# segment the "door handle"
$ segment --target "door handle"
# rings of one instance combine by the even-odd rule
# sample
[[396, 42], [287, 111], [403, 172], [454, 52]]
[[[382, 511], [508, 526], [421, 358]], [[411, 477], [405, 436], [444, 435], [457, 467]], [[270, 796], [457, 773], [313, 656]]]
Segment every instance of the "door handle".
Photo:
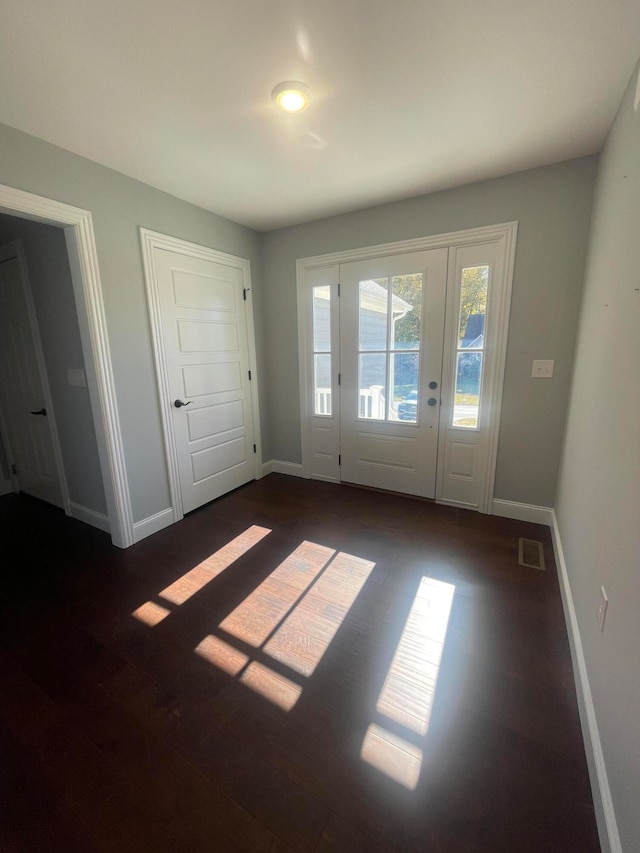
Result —
[[429, 406], [433, 407], [434, 406], [437, 404], [437, 399], [433, 397], [430, 397], [427, 402]]
[[33, 411], [29, 412], [33, 415], [35, 415], [46, 416], [47, 414], [46, 410], [44, 407], [40, 410], [36, 411]]
[[174, 402], [174, 407], [179, 409], [180, 408], [189, 405], [192, 401], [183, 402], [182, 400], [178, 399], [177, 398]]

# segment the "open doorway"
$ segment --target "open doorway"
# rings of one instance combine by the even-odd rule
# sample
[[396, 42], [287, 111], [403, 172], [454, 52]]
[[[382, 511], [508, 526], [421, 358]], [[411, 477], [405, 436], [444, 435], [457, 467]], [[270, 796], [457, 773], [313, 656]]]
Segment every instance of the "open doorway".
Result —
[[62, 230], [67, 250], [77, 320], [86, 373], [85, 378], [93, 420], [104, 499], [112, 542], [118, 547], [125, 548], [134, 543], [133, 523], [111, 359], [92, 219], [88, 211], [9, 187], [0, 184], [0, 213], [30, 221], [56, 227]]
[[94, 424], [66, 241], [62, 228], [0, 214], [0, 299], [2, 303], [0, 354], [0, 439], [3, 444], [3, 491], [7, 492], [7, 479], [12, 488], [61, 507], [67, 514], [108, 532], [109, 523]]

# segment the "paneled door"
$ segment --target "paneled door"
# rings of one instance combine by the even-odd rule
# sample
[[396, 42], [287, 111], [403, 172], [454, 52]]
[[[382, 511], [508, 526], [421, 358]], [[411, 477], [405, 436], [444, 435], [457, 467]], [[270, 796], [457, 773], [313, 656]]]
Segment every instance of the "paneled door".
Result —
[[36, 343], [35, 314], [30, 309], [28, 292], [23, 281], [18, 255], [0, 260], [0, 409], [5, 439], [8, 444], [7, 450], [21, 491], [60, 507], [63, 506], [62, 488], [56, 462], [51, 426], [52, 408], [47, 404], [44, 388], [43, 365], [39, 364]]
[[445, 248], [340, 264], [340, 355], [341, 481], [430, 498], [435, 496], [448, 252]]
[[255, 478], [255, 453], [247, 323], [243, 297], [245, 285], [242, 268], [155, 247], [153, 255], [161, 322], [161, 337], [169, 396], [167, 401], [179, 476], [183, 512], [188, 512]]

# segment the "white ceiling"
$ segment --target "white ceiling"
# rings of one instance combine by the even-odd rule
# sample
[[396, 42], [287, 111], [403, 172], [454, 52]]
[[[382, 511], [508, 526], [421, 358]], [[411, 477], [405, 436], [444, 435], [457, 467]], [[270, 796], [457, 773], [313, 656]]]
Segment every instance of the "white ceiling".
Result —
[[[1, 121], [246, 225], [266, 230], [599, 151], [640, 51], [640, 0], [304, 0], [3, 0], [0, 34], [0, 117]], [[307, 111], [294, 117], [279, 112], [269, 99], [273, 86], [286, 79], [302, 80], [312, 88], [315, 98]]]

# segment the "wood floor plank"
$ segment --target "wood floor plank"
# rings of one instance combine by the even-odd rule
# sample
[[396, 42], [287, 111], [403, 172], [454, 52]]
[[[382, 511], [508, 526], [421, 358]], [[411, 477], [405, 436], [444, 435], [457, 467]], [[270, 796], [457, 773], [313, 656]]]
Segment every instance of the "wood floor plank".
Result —
[[[129, 851], [355, 853], [597, 853], [599, 847], [559, 589], [548, 529], [406, 498], [272, 474], [230, 494], [125, 551], [114, 548], [106, 535], [36, 501], [13, 495], [0, 497], [0, 556], [4, 569], [0, 624], [0, 848], [9, 851]], [[548, 570], [540, 573], [517, 565], [518, 537], [543, 540]]]

